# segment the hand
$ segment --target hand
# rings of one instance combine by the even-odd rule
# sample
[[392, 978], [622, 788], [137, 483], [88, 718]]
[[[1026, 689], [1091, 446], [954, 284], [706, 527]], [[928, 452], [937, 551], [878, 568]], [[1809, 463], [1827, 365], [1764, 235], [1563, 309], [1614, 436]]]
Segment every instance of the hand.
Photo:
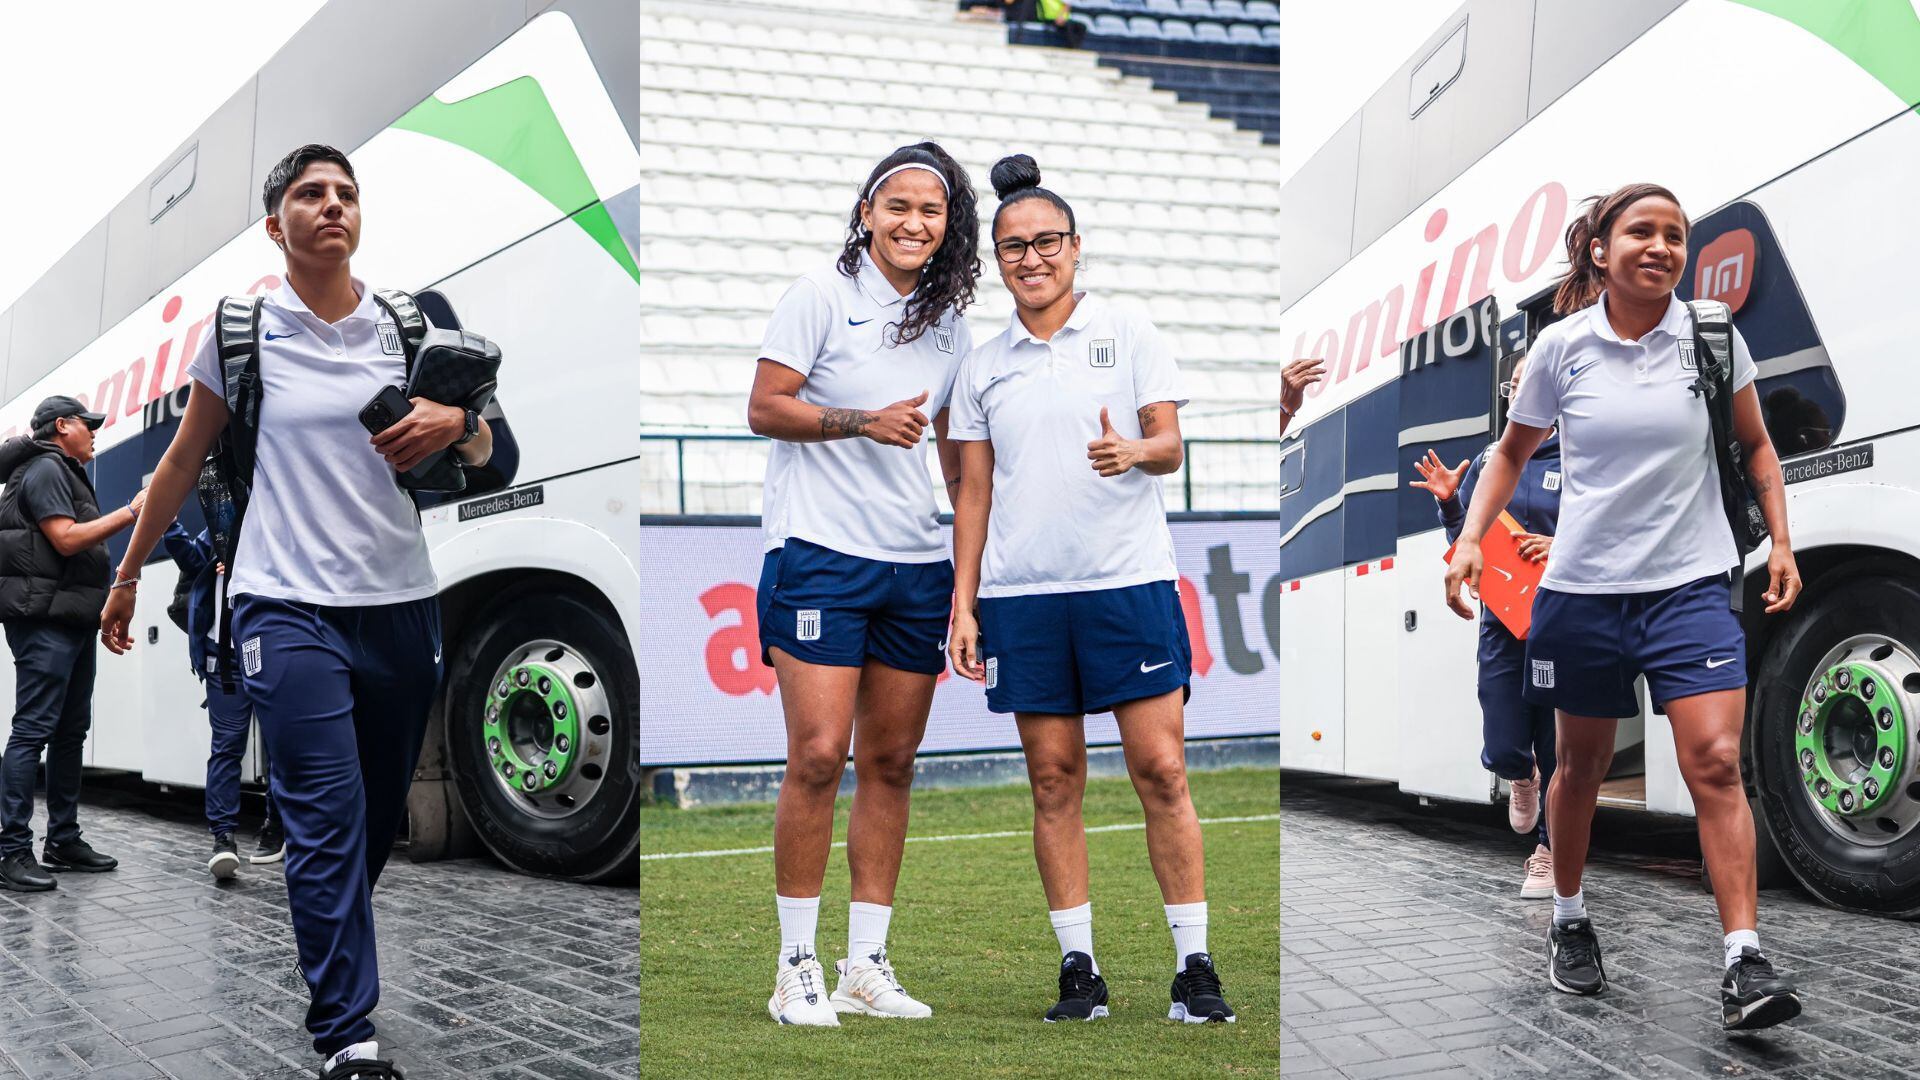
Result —
[[1123, 474], [1135, 467], [1144, 457], [1137, 442], [1122, 439], [1111, 424], [1107, 407], [1103, 406], [1100, 411], [1101, 436], [1088, 444], [1088, 457], [1092, 461], [1094, 470], [1103, 477], [1111, 477]]
[[956, 606], [949, 635], [948, 654], [954, 673], [975, 682], [984, 681], [984, 668], [981, 663], [979, 653], [979, 629], [976, 617], [972, 610]]
[[144, 508], [147, 498], [147, 489], [143, 486], [129, 502], [129, 508], [136, 517]]
[[1520, 557], [1536, 563], [1546, 563], [1554, 537], [1527, 533], [1518, 533], [1514, 535]]
[[111, 653], [122, 656], [133, 647], [130, 625], [135, 606], [134, 587], [124, 587], [109, 591], [107, 602], [101, 616], [102, 640]]
[[218, 576], [224, 577], [227, 571], [223, 561], [216, 561], [216, 572]]
[[1444, 502], [1451, 500], [1459, 489], [1462, 479], [1470, 464], [1469, 460], [1463, 460], [1453, 469], [1447, 469], [1431, 447], [1424, 458], [1415, 460], [1415, 468], [1422, 479], [1408, 482], [1410, 487], [1426, 490], [1438, 500]]
[[445, 405], [418, 397], [410, 399], [414, 408], [391, 426], [371, 437], [371, 443], [398, 472], [407, 472], [435, 453], [445, 449], [465, 434], [465, 410], [460, 407]]
[[1797, 563], [1789, 546], [1775, 544], [1769, 554], [1768, 563], [1769, 585], [1762, 598], [1766, 602], [1765, 613], [1772, 614], [1787, 611], [1792, 607], [1802, 588], [1802, 582], [1797, 570]]
[[929, 392], [924, 390], [915, 397], [896, 402], [870, 415], [870, 419], [859, 433], [883, 445], [910, 448], [917, 445], [930, 421], [919, 409], [929, 399]]
[[1324, 376], [1324, 362], [1316, 357], [1292, 361], [1282, 369], [1281, 405], [1290, 413], [1297, 412], [1301, 406], [1307, 388], [1319, 382]]
[[1463, 618], [1473, 619], [1474, 613], [1461, 596], [1460, 587], [1463, 582], [1469, 585], [1476, 600], [1479, 596], [1479, 583], [1483, 568], [1482, 552], [1478, 542], [1463, 539], [1457, 542], [1446, 576], [1446, 600], [1449, 607]]

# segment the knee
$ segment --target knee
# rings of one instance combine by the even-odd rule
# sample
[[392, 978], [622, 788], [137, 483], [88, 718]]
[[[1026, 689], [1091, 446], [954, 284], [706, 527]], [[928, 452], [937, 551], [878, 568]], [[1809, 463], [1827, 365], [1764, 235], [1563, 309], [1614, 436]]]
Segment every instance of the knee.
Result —
[[1490, 743], [1483, 749], [1483, 765], [1505, 780], [1529, 780], [1532, 775], [1534, 763], [1530, 755], [1520, 748]]
[[863, 753], [856, 756], [856, 768], [857, 778], [860, 783], [874, 783], [896, 789], [905, 789], [910, 787], [914, 778], [916, 753], [912, 747], [890, 749], [874, 753]]
[[1158, 756], [1142, 762], [1132, 769], [1134, 785], [1143, 803], [1160, 807], [1175, 806], [1188, 800], [1188, 789], [1184, 758], [1180, 752], [1174, 752]]
[[1690, 755], [1687, 768], [1689, 787], [1706, 791], [1738, 791], [1742, 786], [1739, 746], [1737, 738], [1717, 739]]
[[1036, 816], [1044, 818], [1073, 812], [1078, 809], [1084, 788], [1084, 774], [1077, 768], [1064, 762], [1030, 763], [1028, 768]]
[[801, 743], [791, 749], [786, 769], [785, 782], [808, 790], [837, 789], [844, 766], [844, 753], [838, 746], [820, 742]]
[[1551, 777], [1554, 785], [1581, 789], [1596, 788], [1604, 781], [1611, 762], [1611, 754], [1599, 755], [1573, 755], [1560, 757], [1554, 764]]

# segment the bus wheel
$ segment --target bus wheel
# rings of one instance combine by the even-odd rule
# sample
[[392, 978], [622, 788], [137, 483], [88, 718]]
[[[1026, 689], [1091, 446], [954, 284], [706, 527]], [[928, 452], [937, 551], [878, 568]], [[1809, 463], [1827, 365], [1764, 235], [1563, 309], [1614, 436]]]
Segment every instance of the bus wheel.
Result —
[[636, 664], [614, 617], [581, 597], [547, 587], [514, 589], [497, 598], [471, 625], [448, 669], [447, 748], [462, 805], [484, 843], [502, 862], [524, 873], [582, 881], [632, 876], [637, 867], [639, 778], [637, 733], [638, 681]]
[[1841, 909], [1903, 917], [1920, 914], [1920, 588], [1892, 577], [1861, 577], [1841, 582], [1792, 615], [1762, 660], [1752, 716], [1758, 802], [1781, 855], [1798, 881], [1819, 900]]

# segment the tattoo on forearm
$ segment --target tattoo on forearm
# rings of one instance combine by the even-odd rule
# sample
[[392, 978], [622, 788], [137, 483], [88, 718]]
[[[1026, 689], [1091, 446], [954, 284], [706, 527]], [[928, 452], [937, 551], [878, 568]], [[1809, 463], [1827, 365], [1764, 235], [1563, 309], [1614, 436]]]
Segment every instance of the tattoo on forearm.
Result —
[[866, 428], [873, 420], [872, 414], [861, 410], [838, 408], [823, 408], [820, 415], [821, 435], [824, 440], [840, 436], [852, 437], [863, 435]]
[[1774, 487], [1773, 478], [1764, 476], [1755, 480], [1753, 484], [1754, 490], [1756, 497], [1763, 497], [1770, 493]]

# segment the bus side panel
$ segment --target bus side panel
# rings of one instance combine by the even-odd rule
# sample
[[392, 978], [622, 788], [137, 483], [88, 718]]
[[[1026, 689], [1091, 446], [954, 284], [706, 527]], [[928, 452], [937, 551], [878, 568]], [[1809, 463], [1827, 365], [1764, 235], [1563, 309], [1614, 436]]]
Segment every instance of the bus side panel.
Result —
[[1333, 630], [1345, 624], [1344, 570], [1334, 570], [1288, 584], [1281, 603], [1281, 670], [1286, 673], [1281, 684], [1281, 767], [1336, 774], [1344, 772], [1344, 635]]
[[1403, 575], [1377, 561], [1341, 571], [1347, 616], [1342, 637], [1345, 649], [1345, 772], [1350, 775], [1381, 779], [1400, 779], [1404, 765], [1397, 736], [1398, 690], [1403, 678], [1397, 638], [1383, 633], [1396, 616], [1400, 599], [1395, 581]]
[[[1478, 802], [1489, 801], [1492, 790], [1491, 774], [1481, 765], [1480, 714], [1477, 695], [1477, 620], [1462, 619], [1444, 604], [1444, 554], [1448, 546], [1444, 532], [1436, 529], [1400, 539], [1395, 564], [1399, 618], [1374, 622], [1377, 634], [1392, 631], [1399, 642], [1400, 674], [1396, 707], [1400, 787], [1407, 792]], [[1412, 628], [1406, 627], [1406, 613], [1412, 613]]]

